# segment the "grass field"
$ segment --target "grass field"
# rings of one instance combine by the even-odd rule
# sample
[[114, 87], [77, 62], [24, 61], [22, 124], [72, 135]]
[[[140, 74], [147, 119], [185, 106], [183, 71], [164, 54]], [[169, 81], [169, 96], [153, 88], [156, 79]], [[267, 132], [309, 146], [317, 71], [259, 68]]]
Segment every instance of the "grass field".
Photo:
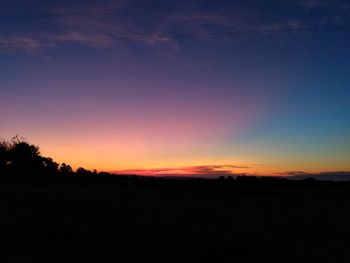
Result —
[[139, 180], [132, 179], [113, 183], [54, 183], [41, 185], [29, 184], [0, 184], [0, 197], [1, 229], [0, 233], [1, 247], [0, 262], [63, 262], [67, 260], [75, 262], [211, 262], [322, 262], [350, 262], [350, 189], [349, 185], [333, 184], [242, 184], [213, 181]]

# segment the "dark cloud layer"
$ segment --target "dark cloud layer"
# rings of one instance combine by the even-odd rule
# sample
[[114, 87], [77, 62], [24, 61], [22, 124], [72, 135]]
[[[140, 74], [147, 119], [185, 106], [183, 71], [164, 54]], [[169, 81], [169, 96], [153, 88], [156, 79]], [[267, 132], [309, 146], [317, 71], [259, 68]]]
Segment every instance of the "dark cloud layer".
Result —
[[234, 165], [228, 164], [230, 165], [211, 165], [189, 166], [177, 168], [164, 168], [142, 169], [135, 169], [114, 171], [114, 173], [119, 174], [131, 174], [142, 175], [165, 176], [188, 176], [202, 178], [216, 178], [220, 176], [236, 176], [245, 174], [246, 173], [236, 172], [237, 169], [241, 170], [242, 169], [249, 169], [249, 166], [242, 166]]
[[330, 181], [349, 181], [350, 179], [350, 171], [333, 171], [327, 172], [313, 173], [309, 173], [301, 171], [288, 171], [290, 172], [281, 173], [281, 175], [286, 176], [291, 179], [302, 179], [313, 178], [317, 180]]

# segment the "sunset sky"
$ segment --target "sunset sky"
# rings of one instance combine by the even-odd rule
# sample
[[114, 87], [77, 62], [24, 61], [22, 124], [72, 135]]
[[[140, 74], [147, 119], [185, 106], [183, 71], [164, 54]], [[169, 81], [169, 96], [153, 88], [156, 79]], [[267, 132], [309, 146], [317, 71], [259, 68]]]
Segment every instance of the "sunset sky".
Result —
[[350, 171], [350, 2], [337, 0], [248, 1], [218, 0], [214, 1], [80, 0], [70, 1], [2, 0], [0, 11], [0, 138], [9, 139], [17, 134], [39, 146], [43, 155], [52, 157], [55, 161], [69, 163], [74, 167], [126, 173], [210, 176], [241, 173], [265, 175]]

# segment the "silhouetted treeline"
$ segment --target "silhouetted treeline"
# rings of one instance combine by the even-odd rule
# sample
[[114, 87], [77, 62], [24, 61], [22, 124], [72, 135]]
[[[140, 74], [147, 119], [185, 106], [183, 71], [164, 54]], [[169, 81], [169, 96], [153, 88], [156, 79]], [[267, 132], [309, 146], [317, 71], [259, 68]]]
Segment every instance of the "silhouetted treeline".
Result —
[[0, 176], [25, 177], [38, 177], [70, 176], [74, 175], [81, 176], [97, 175], [96, 170], [92, 172], [81, 167], [74, 172], [70, 165], [64, 163], [60, 164], [56, 162], [51, 158], [41, 156], [38, 146], [33, 145], [29, 143], [24, 139], [17, 136], [8, 141], [4, 140], [0, 141]]
[[7, 180], [18, 182], [31, 183], [44, 183], [50, 181], [67, 183], [111, 185], [115, 182], [123, 182], [127, 184], [144, 186], [149, 184], [162, 186], [163, 187], [176, 182], [184, 186], [201, 186], [205, 185], [230, 187], [234, 185], [309, 185], [314, 186], [335, 184], [350, 185], [350, 182], [318, 181], [312, 178], [306, 178], [302, 180], [292, 180], [282, 177], [240, 176], [221, 176], [217, 179], [185, 178], [188, 180], [179, 180], [169, 177], [142, 177], [134, 175], [119, 175], [103, 172], [91, 171], [80, 167], [74, 171], [70, 165], [64, 163], [60, 164], [56, 162], [51, 158], [42, 156], [38, 147], [29, 143], [24, 139], [17, 136], [8, 141], [4, 140], [0, 141], [0, 178], [2, 181]]

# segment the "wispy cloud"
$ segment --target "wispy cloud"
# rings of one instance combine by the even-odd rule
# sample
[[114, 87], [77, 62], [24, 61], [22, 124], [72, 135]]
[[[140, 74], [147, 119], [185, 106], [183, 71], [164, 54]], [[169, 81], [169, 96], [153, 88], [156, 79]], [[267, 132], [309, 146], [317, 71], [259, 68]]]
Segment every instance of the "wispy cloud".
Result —
[[138, 175], [161, 176], [186, 176], [208, 178], [216, 178], [220, 176], [236, 176], [246, 174], [238, 171], [243, 169], [244, 170], [252, 168], [248, 166], [243, 166], [228, 164], [230, 165], [210, 165], [188, 166], [176, 168], [161, 168], [141, 169], [119, 170], [113, 172], [117, 174], [134, 174]]
[[279, 175], [286, 176], [293, 179], [300, 179], [313, 178], [319, 180], [341, 181], [346, 181], [350, 180], [350, 171], [328, 171], [316, 173], [312, 173], [301, 171], [289, 171], [282, 173], [277, 174]]
[[331, 0], [303, 0], [299, 1], [299, 4], [304, 10], [309, 11], [315, 9], [321, 9], [330, 8], [344, 11], [349, 9], [349, 4], [345, 2], [347, 1]]
[[[138, 43], [142, 43], [146, 45], [169, 44], [175, 47], [173, 39], [167, 36], [162, 30], [161, 23], [156, 27], [149, 31], [145, 31], [145, 27], [137, 24], [134, 16], [130, 16], [124, 15], [118, 16], [89, 13], [78, 13], [73, 15], [54, 16], [47, 18], [49, 27], [45, 29], [37, 30], [16, 31], [9, 33], [4, 33], [0, 34], [0, 52], [5, 52], [19, 50], [30, 53], [34, 53], [45, 47], [55, 47], [59, 45], [72, 43], [97, 48], [113, 48], [118, 46], [123, 41], [132, 41]], [[56, 9], [46, 11], [53, 13], [61, 13]]]
[[40, 49], [42, 45], [42, 41], [39, 39], [34, 37], [28, 36], [8, 36], [4, 37], [0, 37], [0, 52], [5, 52], [14, 51], [19, 49], [29, 53], [35, 53]]
[[[223, 4], [213, 11], [209, 11], [200, 5], [191, 5], [181, 8], [181, 12], [176, 8], [166, 8], [164, 13], [157, 9], [133, 10], [133, 12], [109, 12], [103, 13], [85, 12], [74, 12], [74, 10], [107, 10], [116, 6], [115, 1], [105, 1], [101, 3], [86, 3], [84, 8], [73, 3], [57, 5], [48, 4], [42, 14], [73, 12], [73, 15], [59, 15], [45, 18], [47, 25], [34, 30], [22, 31], [18, 30], [0, 34], [0, 51], [4, 52], [16, 50], [21, 50], [25, 52], [36, 52], [46, 47], [54, 47], [70, 42], [80, 45], [103, 49], [108, 49], [117, 47], [125, 41], [130, 41], [147, 46], [166, 45], [177, 49], [181, 48], [181, 40], [175, 39], [173, 35], [199, 34], [197, 41], [206, 39], [205, 34], [213, 32], [238, 31], [264, 31], [286, 29], [296, 30], [308, 24], [304, 18], [290, 16], [283, 18], [277, 16], [264, 21], [258, 21], [248, 16], [243, 12], [233, 10], [244, 10], [244, 5], [237, 9], [237, 6], [231, 10], [232, 6]], [[328, 8], [344, 11], [334, 14], [333, 20], [325, 22], [334, 23], [341, 22], [349, 5], [337, 0], [299, 0], [296, 5], [307, 11], [316, 8]], [[132, 1], [120, 1], [119, 6], [132, 6]], [[135, 6], [139, 4], [135, 1]]]
[[305, 9], [308, 10], [315, 8], [323, 8], [327, 7], [330, 3], [335, 1], [323, 0], [303, 0], [298, 3]]

